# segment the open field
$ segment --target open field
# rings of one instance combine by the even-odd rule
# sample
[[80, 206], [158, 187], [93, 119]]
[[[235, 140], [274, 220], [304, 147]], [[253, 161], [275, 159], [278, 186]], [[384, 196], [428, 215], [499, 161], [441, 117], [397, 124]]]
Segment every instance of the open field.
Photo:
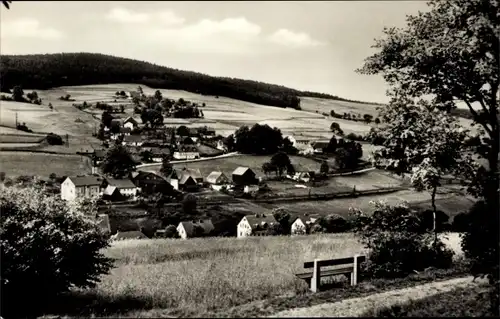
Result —
[[[364, 252], [363, 248], [351, 234], [330, 234], [292, 237], [256, 237], [239, 240], [232, 238], [211, 238], [184, 240], [157, 239], [153, 240], [131, 240], [114, 243], [105, 253], [110, 257], [115, 258], [117, 267], [108, 275], [102, 277], [102, 281], [95, 289], [86, 292], [89, 298], [105, 304], [104, 315], [113, 316], [120, 312], [124, 315], [134, 316], [134, 312], [145, 311], [152, 309], [162, 310], [162, 316], [199, 316], [210, 311], [223, 311], [232, 307], [284, 295], [291, 297], [307, 292], [307, 284], [293, 275], [302, 269], [303, 262], [318, 258], [336, 258]], [[92, 313], [98, 316], [102, 313]]]
[[[326, 215], [331, 214], [337, 214], [345, 217], [349, 217], [349, 208], [351, 207], [360, 209], [368, 213], [373, 212], [374, 207], [369, 201], [385, 200], [388, 204], [393, 205], [403, 202], [407, 202], [411, 207], [429, 209], [431, 208], [430, 197], [426, 192], [420, 193], [410, 190], [405, 190], [394, 193], [378, 195], [364, 196], [353, 198], [345, 198], [323, 201], [306, 201], [288, 204], [286, 203], [275, 205], [270, 205], [270, 207], [282, 207], [293, 212], [300, 212], [305, 213]], [[438, 208], [450, 216], [450, 220], [459, 213], [467, 210], [472, 206], [473, 201], [467, 197], [454, 195], [437, 195], [437, 199], [436, 204]]]
[[51, 173], [55, 173], [59, 176], [70, 175], [83, 174], [91, 172], [89, 158], [76, 155], [47, 154], [39, 153], [2, 151], [0, 154], [0, 170], [6, 173], [8, 178], [21, 175], [28, 175], [44, 177], [48, 177]]

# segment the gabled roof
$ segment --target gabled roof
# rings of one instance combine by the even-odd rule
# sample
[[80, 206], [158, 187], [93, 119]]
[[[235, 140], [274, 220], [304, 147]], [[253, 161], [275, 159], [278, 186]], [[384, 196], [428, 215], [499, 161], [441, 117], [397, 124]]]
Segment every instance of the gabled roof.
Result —
[[183, 175], [187, 174], [191, 176], [196, 180], [199, 179], [203, 179], [203, 176], [200, 170], [199, 169], [185, 168], [180, 171], [180, 173]]
[[139, 123], [132, 117], [127, 117], [123, 122], [124, 124], [129, 122], [135, 124], [133, 125], [138, 125]]
[[108, 178], [107, 180], [109, 185], [117, 187], [118, 189], [129, 188], [134, 188], [136, 187], [133, 182], [129, 179], [128, 178], [124, 179], [120, 179]]
[[182, 225], [186, 232], [187, 236], [191, 236], [193, 235], [193, 231], [195, 226], [199, 226], [203, 228], [204, 232], [204, 234], [207, 234], [214, 229], [214, 225], [210, 219], [205, 219], [207, 220], [198, 220], [194, 222], [192, 221], [184, 221], [180, 222], [180, 225]]
[[125, 232], [118, 232], [114, 235], [110, 237], [115, 240], [136, 239], [145, 239], [149, 238], [140, 231], [127, 231]]
[[213, 171], [207, 176], [206, 181], [213, 184], [217, 183], [217, 180], [222, 177], [223, 178], [226, 180], [229, 180], [225, 174], [223, 172], [219, 171]]
[[327, 142], [317, 141], [312, 143], [311, 142], [311, 146], [316, 149], [321, 148], [323, 149], [328, 147], [329, 143]]
[[[126, 142], [140, 142], [142, 141], [142, 137], [139, 135], [125, 135], [123, 141]], [[128, 128], [124, 128], [127, 129], [130, 131], [130, 129]]]
[[111, 124], [116, 123], [121, 125], [122, 123], [122, 119], [118, 118], [114, 118], [111, 120]]
[[258, 226], [264, 224], [262, 223], [267, 223], [268, 225], [278, 223], [272, 214], [252, 214], [254, 215], [249, 215], [245, 216], [245, 217], [250, 225], [251, 228], [254, 229]]
[[150, 151], [154, 156], [166, 156], [170, 155], [170, 150], [167, 148], [152, 147], [151, 146]]
[[95, 175], [83, 175], [81, 176], [72, 176], [68, 177], [76, 187], [91, 186], [101, 186], [104, 180], [102, 177]]
[[316, 214], [293, 214], [292, 218], [291, 219], [291, 223], [294, 223], [297, 219], [301, 219], [301, 220], [304, 224], [315, 223], [320, 216]]
[[240, 175], [240, 176], [244, 175], [247, 171], [251, 171], [253, 174], [253, 171], [248, 167], [241, 167], [241, 166], [237, 168], [233, 171], [232, 175]]
[[103, 191], [103, 195], [112, 196], [116, 191], [120, 192], [119, 191], [116, 186], [114, 186], [108, 185]]
[[187, 174], [183, 174], [179, 181], [179, 185], [183, 185], [186, 184], [189, 180], [193, 180], [192, 181], [193, 184], [197, 184], [197, 182], [191, 175]]

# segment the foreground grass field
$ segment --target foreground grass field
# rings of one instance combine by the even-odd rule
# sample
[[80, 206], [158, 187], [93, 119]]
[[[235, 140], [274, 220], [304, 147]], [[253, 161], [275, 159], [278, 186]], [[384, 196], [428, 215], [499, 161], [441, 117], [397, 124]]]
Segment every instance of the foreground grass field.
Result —
[[[350, 256], [356, 253], [362, 253], [364, 249], [351, 233], [323, 235], [291, 237], [256, 237], [239, 240], [232, 238], [218, 238], [183, 240], [156, 239], [152, 240], [132, 240], [117, 242], [106, 250], [106, 255], [115, 259], [117, 267], [110, 272], [94, 290], [83, 292], [87, 300], [94, 300], [93, 305], [87, 306], [86, 314], [113, 316], [120, 314], [133, 316], [134, 312], [152, 309], [164, 309], [162, 315], [195, 316], [213, 311], [218, 311], [260, 300], [281, 296], [294, 296], [307, 292], [307, 284], [296, 278], [294, 274], [302, 269], [303, 262], [318, 258], [332, 258]], [[78, 311], [69, 307], [68, 312]]]

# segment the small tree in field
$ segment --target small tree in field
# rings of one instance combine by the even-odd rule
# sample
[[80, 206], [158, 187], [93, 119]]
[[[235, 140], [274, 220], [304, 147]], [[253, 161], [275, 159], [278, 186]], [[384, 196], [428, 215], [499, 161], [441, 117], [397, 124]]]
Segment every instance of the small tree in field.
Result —
[[282, 152], [279, 152], [272, 156], [270, 164], [277, 168], [278, 174], [280, 177], [286, 169], [291, 165], [291, 163], [290, 159], [286, 153]]
[[[11, 187], [3, 189], [0, 193], [0, 209], [2, 213], [0, 217], [2, 235], [0, 239], [2, 265], [1, 270], [2, 305], [1, 310], [2, 316], [23, 315], [36, 317], [38, 311], [37, 306], [49, 301], [73, 287], [92, 287], [98, 282], [101, 275], [107, 273], [111, 267], [111, 260], [102, 254], [102, 250], [108, 246], [106, 236], [91, 217], [96, 215], [96, 205], [91, 205], [92, 201], [69, 204], [57, 197], [48, 195], [44, 192], [30, 187], [24, 188]], [[19, 299], [29, 303], [30, 308], [18, 303]]]
[[191, 215], [195, 213], [197, 208], [197, 197], [192, 194], [188, 194], [183, 198], [182, 203], [183, 212], [186, 214]]
[[330, 129], [334, 134], [343, 135], [344, 133], [340, 126], [337, 122], [333, 122], [330, 127]]
[[329, 172], [329, 166], [327, 162], [325, 161], [321, 164], [320, 169], [320, 173], [324, 174], [328, 174]]

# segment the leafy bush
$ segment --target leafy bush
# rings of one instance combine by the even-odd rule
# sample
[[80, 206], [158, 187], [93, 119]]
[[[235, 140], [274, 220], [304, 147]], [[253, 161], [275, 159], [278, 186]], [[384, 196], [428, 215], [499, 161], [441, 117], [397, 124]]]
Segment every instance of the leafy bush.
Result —
[[64, 145], [62, 137], [58, 135], [53, 133], [49, 133], [46, 137], [46, 140], [49, 145]]
[[165, 229], [165, 237], [168, 238], [180, 238], [179, 234], [178, 233], [177, 229], [175, 225], [168, 225]]
[[375, 211], [370, 217], [359, 210], [354, 210], [353, 214], [356, 219], [354, 223], [355, 231], [366, 248], [370, 250], [369, 260], [364, 265], [364, 270], [369, 276], [391, 278], [407, 276], [414, 271], [422, 270], [428, 267], [446, 268], [451, 266], [453, 252], [445, 247], [441, 242], [437, 242], [436, 246], [432, 245], [432, 235], [419, 231], [421, 220], [405, 205], [390, 206], [382, 202], [375, 202]]
[[[99, 276], [108, 272], [111, 267], [111, 261], [99, 252], [108, 245], [105, 235], [90, 217], [96, 214], [96, 206], [89, 202], [79, 202], [75, 204], [69, 204], [55, 196], [50, 196], [38, 189], [10, 187], [0, 191], [1, 229], [1, 259], [2, 317], [14, 313], [18, 315], [27, 309], [24, 304], [30, 304], [29, 311], [37, 311], [39, 306], [73, 287], [93, 287], [99, 280]], [[15, 302], [23, 299], [23, 303]]]
[[454, 218], [452, 224], [452, 230], [456, 232], [465, 232], [469, 228], [470, 220], [470, 216], [468, 212], [464, 212], [457, 214]]
[[337, 233], [344, 232], [350, 229], [350, 224], [346, 219], [339, 215], [336, 214], [332, 214], [325, 217], [320, 217], [317, 222], [317, 224], [321, 226], [322, 232], [329, 233]]

